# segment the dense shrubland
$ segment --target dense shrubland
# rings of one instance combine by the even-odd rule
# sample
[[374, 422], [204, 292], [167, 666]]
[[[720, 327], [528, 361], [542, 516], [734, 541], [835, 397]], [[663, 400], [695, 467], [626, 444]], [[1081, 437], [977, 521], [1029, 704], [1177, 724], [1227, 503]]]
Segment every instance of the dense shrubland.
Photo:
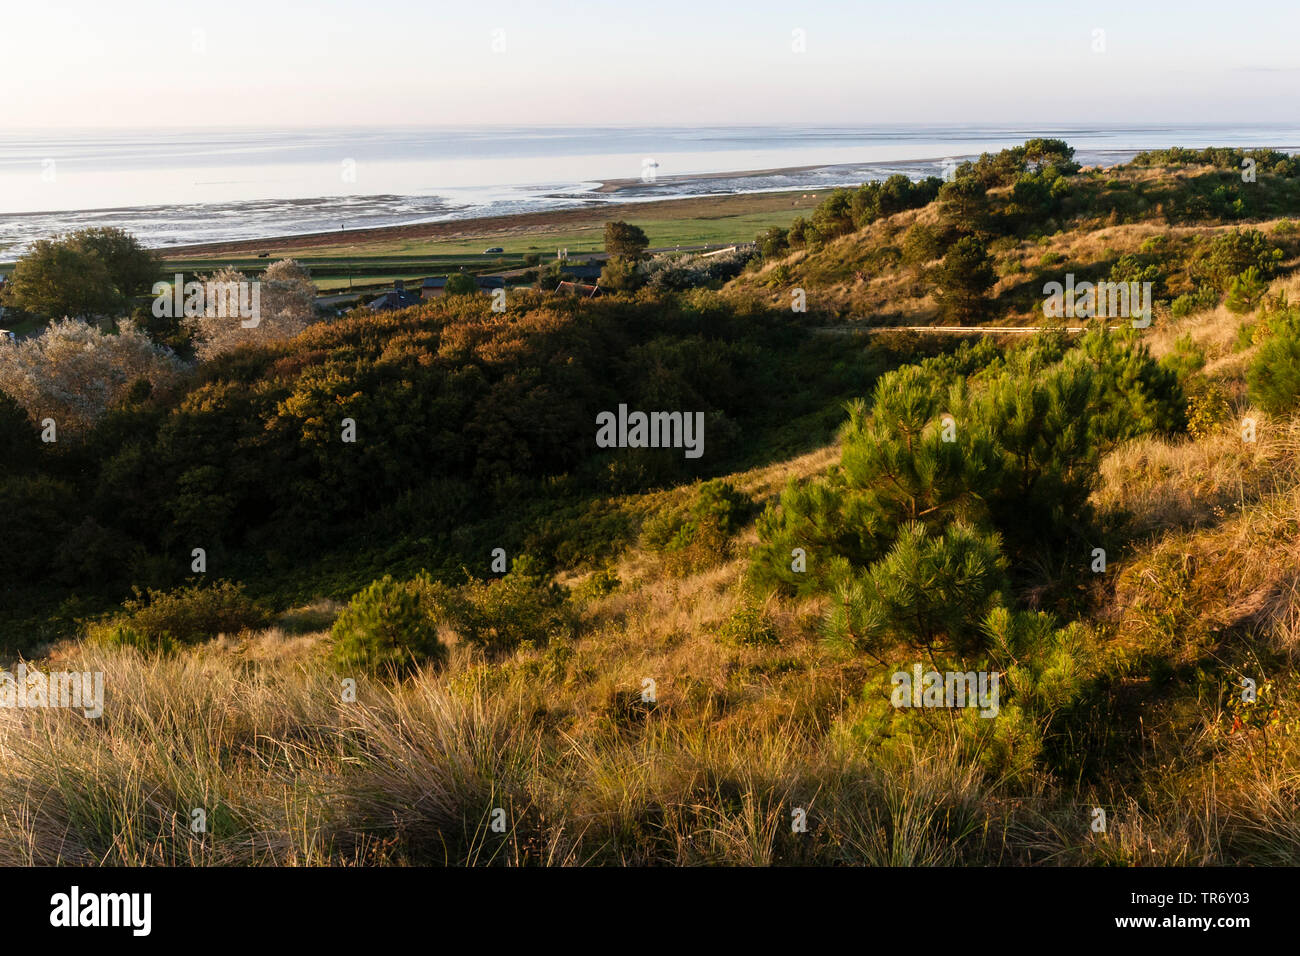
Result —
[[[808, 447], [801, 421], [829, 430], [836, 403], [864, 386], [892, 360], [885, 349], [846, 355], [833, 344], [806, 340], [782, 315], [732, 309], [709, 297], [580, 303], [518, 293], [506, 314], [493, 313], [482, 299], [451, 299], [396, 315], [354, 315], [338, 322], [314, 325], [293, 339], [236, 347], [152, 387], [155, 368], [175, 372], [172, 361], [127, 327], [115, 337], [84, 330], [116, 345], [79, 352], [86, 361], [131, 347], [154, 362], [89, 375], [106, 383], [93, 415], [49, 405], [61, 428], [60, 442], [40, 443], [34, 434], [45, 407], [23, 377], [5, 390], [23, 405], [0, 408], [15, 454], [5, 458], [0, 489], [9, 505], [0, 515], [0, 537], [22, 544], [0, 556], [5, 585], [16, 598], [39, 581], [45, 594], [112, 595], [131, 586], [166, 588], [189, 575], [192, 549], [203, 548], [213, 572], [254, 580], [287, 576], [336, 550], [354, 563], [364, 550], [377, 569], [398, 562], [410, 574], [425, 566], [445, 579], [465, 563], [482, 568], [486, 543], [518, 552], [526, 547], [570, 566], [594, 559], [591, 548], [609, 550], [610, 534], [635, 535], [635, 528], [616, 514], [600, 515], [600, 496], [654, 487], [727, 468], [776, 446]], [[687, 460], [680, 449], [599, 450], [594, 443], [595, 415], [623, 403], [635, 408], [706, 412], [705, 457]], [[584, 512], [593, 532], [552, 532], [567, 506]], [[49, 348], [47, 336], [19, 345], [20, 354], [33, 353], [30, 366]], [[343, 441], [348, 419], [355, 425], [355, 442]], [[60, 397], [56, 375], [40, 379]]]

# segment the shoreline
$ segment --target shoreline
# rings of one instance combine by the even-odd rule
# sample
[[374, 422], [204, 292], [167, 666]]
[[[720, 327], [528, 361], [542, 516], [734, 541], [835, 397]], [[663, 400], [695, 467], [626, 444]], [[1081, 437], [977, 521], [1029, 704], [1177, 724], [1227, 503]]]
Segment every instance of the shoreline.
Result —
[[601, 225], [608, 220], [644, 217], [648, 214], [666, 214], [651, 218], [671, 218], [672, 211], [688, 206], [720, 216], [735, 215], [750, 209], [799, 208], [801, 199], [822, 194], [830, 187], [730, 193], [620, 202], [588, 202], [578, 206], [499, 215], [302, 234], [159, 247], [154, 250], [163, 260], [231, 254], [258, 255], [263, 252], [274, 254], [358, 243], [411, 240], [487, 240], [541, 234], [563, 228], [587, 228]]
[[[675, 204], [749, 203], [770, 209], [772, 200], [805, 198], [835, 188], [848, 188], [871, 179], [868, 170], [902, 172], [915, 177], [946, 159], [962, 161], [977, 155], [969, 152], [949, 156], [852, 163], [808, 164], [781, 167], [683, 174], [660, 177], [649, 183], [639, 178], [595, 179], [598, 185], [584, 194], [560, 194], [549, 197], [571, 201], [573, 205], [523, 212], [313, 232], [286, 234], [153, 247], [162, 260], [225, 255], [268, 256], [355, 244], [368, 244], [389, 241], [448, 241], [489, 240], [541, 234], [561, 228], [587, 228], [609, 220], [671, 212]], [[621, 202], [597, 198], [638, 191], [653, 192], [657, 187], [726, 181], [734, 183], [780, 176], [791, 177], [823, 170], [833, 178], [830, 182], [780, 188], [731, 188], [721, 192], [655, 198], [638, 196]]]
[[[854, 164], [814, 164], [775, 168], [673, 175], [660, 177], [649, 183], [639, 178], [621, 178], [600, 180], [601, 185], [591, 192], [597, 194], [613, 194], [642, 186], [652, 188], [656, 185], [753, 178], [800, 173], [821, 169], [852, 168], [884, 164], [868, 163]], [[930, 161], [922, 160], [908, 161], [909, 162], [925, 163]], [[743, 193], [731, 193], [738, 195]]]
[[[744, 201], [809, 195], [844, 185], [821, 184], [781, 189], [728, 190], [720, 193], [640, 199], [618, 202], [576, 199], [574, 205], [547, 210], [352, 229], [167, 246], [155, 249], [163, 259], [234, 253], [240, 254], [311, 249], [358, 241], [489, 239], [544, 231], [551, 227], [586, 225], [592, 220], [622, 219], [652, 210], [666, 210], [674, 204], [703, 203], [713, 200]], [[785, 175], [796, 175], [816, 170], [845, 170], [844, 179], [867, 181], [860, 176], [848, 176], [848, 171], [876, 167], [894, 169], [931, 165], [940, 161], [934, 157], [885, 162], [814, 164], [758, 169], [684, 174], [662, 177], [650, 184], [636, 177], [596, 180], [600, 185], [589, 191], [592, 196], [615, 195], [640, 188], [649, 190], [664, 185], [752, 179]]]
[[639, 178], [602, 179], [588, 196], [611, 196], [636, 190], [651, 190], [661, 186], [799, 175], [816, 170], [844, 171], [836, 182], [774, 189], [731, 189], [724, 192], [657, 198], [639, 198], [616, 202], [574, 198], [574, 204], [545, 210], [338, 230], [167, 246], [155, 249], [162, 259], [212, 255], [306, 250], [343, 244], [409, 240], [486, 240], [541, 233], [560, 227], [590, 226], [612, 219], [624, 219], [655, 211], [669, 212], [675, 204], [740, 203], [750, 201], [762, 206], [773, 199], [802, 197], [867, 181], [860, 171], [871, 168], [916, 172], [950, 158], [961, 162], [978, 154], [957, 154], [952, 156], [858, 163], [812, 164], [772, 168], [684, 174], [662, 177], [649, 184]]

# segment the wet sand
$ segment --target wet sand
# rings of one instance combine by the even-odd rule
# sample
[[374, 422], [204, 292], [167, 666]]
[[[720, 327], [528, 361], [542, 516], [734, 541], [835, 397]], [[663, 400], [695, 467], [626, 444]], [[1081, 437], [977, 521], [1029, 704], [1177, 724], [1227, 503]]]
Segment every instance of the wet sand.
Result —
[[[749, 193], [617, 203], [594, 201], [578, 207], [507, 215], [347, 230], [340, 230], [291, 236], [167, 247], [158, 251], [164, 259], [214, 255], [256, 256], [264, 252], [274, 255], [344, 245], [416, 240], [490, 240], [599, 226], [611, 219], [641, 219], [712, 218], [816, 205], [808, 197], [825, 194], [826, 188], [758, 193]], [[639, 179], [633, 183], [645, 186]], [[739, 174], [726, 174], [729, 179]]]

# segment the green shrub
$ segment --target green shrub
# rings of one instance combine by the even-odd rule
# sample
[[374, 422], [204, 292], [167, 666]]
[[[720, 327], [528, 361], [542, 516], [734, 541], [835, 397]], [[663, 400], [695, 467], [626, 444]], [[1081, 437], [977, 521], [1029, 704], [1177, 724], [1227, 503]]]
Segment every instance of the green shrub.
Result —
[[167, 635], [159, 635], [152, 638], [146, 636], [139, 631], [123, 623], [111, 623], [94, 625], [90, 629], [88, 635], [90, 642], [99, 646], [115, 648], [132, 647], [144, 653], [171, 654], [180, 646]]
[[1195, 344], [1190, 335], [1184, 334], [1177, 339], [1173, 349], [1159, 360], [1161, 366], [1174, 372], [1181, 381], [1185, 381], [1205, 367], [1206, 360], [1205, 351]]
[[844, 574], [827, 618], [827, 631], [832, 640], [862, 650], [873, 650], [896, 640], [917, 649], [944, 645], [963, 657], [979, 649], [984, 640], [980, 626], [986, 614], [998, 605], [1005, 565], [997, 535], [984, 534], [961, 522], [950, 525], [942, 534], [932, 534], [920, 523], [905, 526], [889, 553], [861, 575]]
[[1051, 615], [1041, 612], [1021, 612], [999, 607], [992, 610], [981, 624], [992, 661], [1004, 674], [1005, 691], [1009, 699], [1027, 712], [1043, 720], [1072, 705], [1084, 691], [1091, 656], [1086, 634], [1082, 626], [1074, 622], [1061, 629]]
[[936, 534], [955, 521], [1001, 533], [1012, 555], [1041, 547], [1045, 540], [1076, 538], [1092, 516], [1088, 501], [1099, 477], [1101, 458], [1120, 442], [1145, 432], [1175, 433], [1185, 425], [1186, 400], [1176, 374], [1156, 363], [1135, 334], [1092, 330], [1068, 351], [1060, 339], [1046, 336], [993, 360], [974, 349], [891, 371], [878, 380], [871, 403], [860, 401], [849, 404], [849, 420], [840, 431], [841, 461], [826, 477], [790, 485], [758, 519], [759, 545], [752, 551], [749, 579], [757, 587], [810, 596], [842, 588], [846, 572], [859, 573], [893, 549], [903, 527], [917, 522]]
[[774, 226], [756, 236], [756, 243], [762, 258], [767, 259], [778, 258], [788, 253], [789, 247], [788, 230]]
[[1116, 283], [1152, 283], [1153, 296], [1162, 297], [1165, 293], [1165, 277], [1159, 265], [1155, 263], [1144, 263], [1139, 257], [1130, 254], [1121, 256], [1113, 265], [1109, 274], [1109, 281]]
[[1264, 341], [1247, 371], [1248, 394], [1253, 403], [1267, 412], [1276, 414], [1287, 411], [1295, 406], [1300, 395], [1300, 335], [1294, 327], [1285, 327]]
[[1184, 294], [1175, 298], [1171, 305], [1172, 315], [1177, 318], [1181, 318], [1186, 317], [1194, 313], [1199, 307], [1196, 297], [1190, 294]]
[[779, 639], [765, 604], [759, 603], [747, 589], [742, 589], [737, 603], [719, 628], [717, 634], [720, 639], [729, 643], [750, 646], [778, 644]]
[[907, 231], [902, 244], [902, 260], [910, 264], [924, 264], [940, 257], [943, 252], [942, 238], [936, 229], [923, 223], [916, 223]]
[[1247, 321], [1240, 324], [1237, 329], [1232, 348], [1236, 352], [1240, 352], [1252, 347], [1255, 343], [1254, 339], [1257, 331], [1263, 323]]
[[753, 512], [753, 501], [725, 480], [711, 480], [702, 484], [687, 507], [662, 511], [646, 521], [643, 527], [643, 543], [651, 550], [664, 554], [669, 570], [676, 575], [690, 574], [723, 560], [731, 554], [731, 539]]
[[786, 286], [793, 282], [793, 274], [789, 266], [783, 263], [774, 267], [769, 273], [765, 281], [768, 286], [774, 288]]
[[499, 653], [513, 650], [526, 642], [541, 648], [556, 638], [572, 637], [575, 623], [564, 589], [519, 569], [515, 569], [502, 578], [486, 582], [473, 581], [461, 587], [457, 594], [443, 596], [443, 609], [451, 625], [463, 639], [491, 653]]
[[599, 279], [599, 285], [603, 288], [623, 292], [632, 292], [645, 284], [645, 273], [636, 259], [630, 257], [614, 256], [607, 260]]
[[1240, 275], [1253, 266], [1257, 269], [1260, 277], [1267, 279], [1274, 275], [1283, 256], [1283, 250], [1271, 245], [1259, 230], [1247, 229], [1222, 233], [1198, 243], [1197, 257], [1192, 264], [1192, 272], [1194, 277], [1220, 291], [1226, 291], [1233, 278]]
[[473, 295], [477, 293], [478, 287], [474, 277], [465, 273], [453, 273], [447, 276], [444, 291], [445, 296], [454, 296]]
[[1268, 285], [1261, 277], [1257, 267], [1252, 266], [1231, 280], [1225, 304], [1228, 309], [1235, 314], [1244, 314], [1254, 310], [1267, 291]]
[[445, 655], [445, 648], [438, 639], [436, 621], [427, 602], [428, 590], [433, 587], [424, 575], [410, 582], [398, 582], [387, 574], [353, 596], [348, 606], [337, 618], [332, 629], [335, 662], [341, 667], [388, 668], [402, 669], [425, 660], [441, 660]]
[[94, 637], [107, 643], [128, 644], [145, 649], [164, 649], [180, 645], [194, 644], [225, 634], [233, 634], [267, 625], [270, 618], [266, 610], [244, 594], [242, 585], [223, 580], [207, 586], [198, 584], [180, 587], [166, 592], [149, 589], [143, 596], [137, 589], [133, 599], [124, 602], [122, 612], [106, 625], [96, 629]]
[[614, 569], [603, 569], [593, 573], [581, 585], [578, 590], [577, 599], [584, 601], [596, 600], [614, 592], [622, 583]]
[[961, 324], [979, 319], [985, 315], [990, 305], [987, 294], [997, 282], [997, 276], [984, 244], [972, 236], [966, 236], [949, 248], [941, 266], [937, 267], [934, 276], [936, 287], [934, 293], [945, 319], [956, 324]]

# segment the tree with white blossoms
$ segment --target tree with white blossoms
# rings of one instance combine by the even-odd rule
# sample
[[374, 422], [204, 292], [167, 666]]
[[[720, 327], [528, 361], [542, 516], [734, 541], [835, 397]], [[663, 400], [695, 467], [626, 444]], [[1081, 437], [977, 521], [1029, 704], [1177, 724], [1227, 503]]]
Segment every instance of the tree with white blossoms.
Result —
[[[217, 295], [205, 296], [206, 306], [204, 314], [186, 319], [185, 324], [192, 334], [196, 354], [200, 361], [206, 361], [246, 344], [263, 344], [293, 338], [314, 321], [316, 290], [307, 270], [291, 258], [274, 263], [266, 269], [260, 281], [259, 299], [260, 311], [254, 322], [220, 307]], [[225, 267], [214, 274], [201, 278], [206, 287], [248, 282], [247, 276], [232, 267]]]
[[14, 399], [37, 425], [47, 418], [55, 420], [59, 436], [88, 429], [142, 377], [154, 387], [170, 382], [187, 368], [169, 349], [157, 345], [129, 320], [122, 322], [116, 334], [106, 333], [82, 320], [66, 318], [50, 324], [45, 333], [10, 345], [0, 344], [0, 389]]

